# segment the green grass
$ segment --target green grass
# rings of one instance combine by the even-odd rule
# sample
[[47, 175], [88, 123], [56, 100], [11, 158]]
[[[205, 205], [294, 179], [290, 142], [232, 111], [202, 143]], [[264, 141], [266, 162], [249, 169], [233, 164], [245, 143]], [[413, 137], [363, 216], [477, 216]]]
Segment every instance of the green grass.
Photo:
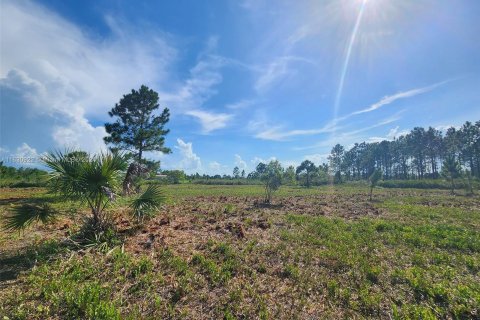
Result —
[[[405, 308], [404, 304], [415, 306], [423, 306], [436, 317], [466, 319], [478, 313], [480, 302], [480, 285], [477, 266], [480, 256], [480, 237], [478, 232], [464, 228], [440, 224], [422, 223], [411, 223], [396, 220], [364, 219], [353, 222], [347, 222], [337, 219], [296, 215], [286, 217], [293, 228], [283, 233], [281, 238], [301, 263], [308, 266], [313, 256], [326, 263], [325, 277], [335, 279], [327, 281], [327, 289], [330, 295], [340, 299], [335, 303], [345, 304], [365, 315], [381, 316], [382, 304], [389, 304], [399, 317], [415, 317], [409, 307]], [[318, 274], [319, 270], [315, 267], [303, 269], [304, 274]], [[341, 288], [349, 288], [348, 297], [342, 297]], [[404, 213], [408, 215], [410, 207], [406, 207]]]
[[[171, 199], [181, 199], [191, 197], [207, 197], [212, 196], [216, 197], [221, 196], [248, 197], [262, 197], [264, 194], [264, 185], [206, 185], [184, 184], [178, 184], [176, 185], [166, 185], [164, 190]], [[354, 193], [358, 192], [358, 185], [346, 185], [344, 186], [331, 186], [313, 187], [309, 188], [298, 186], [283, 186], [272, 196], [279, 198], [293, 196], [306, 196], [317, 195], [322, 192], [326, 194], [339, 192], [346, 193]], [[367, 192], [367, 187], [361, 187], [362, 191]]]
[[[431, 189], [442, 189], [449, 190], [451, 187], [451, 183], [444, 179], [421, 179], [417, 180], [385, 180], [379, 182], [379, 186], [386, 188], [408, 188]], [[467, 179], [455, 179], [454, 184], [456, 189], [463, 190], [467, 187], [468, 183]], [[473, 187], [478, 190], [480, 183], [477, 179], [472, 181]]]
[[[7, 259], [0, 254], [0, 263], [25, 264], [23, 271], [9, 286], [0, 286], [0, 314], [12, 319], [80, 318], [85, 319], [181, 319], [218, 318], [230, 319], [247, 318], [274, 319], [334, 318], [345, 319], [472, 319], [480, 317], [480, 197], [450, 196], [447, 190], [375, 189], [373, 202], [368, 202], [368, 188], [357, 185], [313, 188], [283, 187], [275, 195], [274, 206], [256, 207], [250, 205], [264, 194], [261, 186], [229, 186], [175, 185], [164, 188], [171, 201], [165, 212], [185, 225], [185, 221], [192, 221], [187, 230], [171, 228], [158, 234], [165, 236], [166, 244], [149, 251], [123, 250], [120, 244], [112, 250], [70, 250], [54, 239], [46, 242], [38, 238], [20, 255], [10, 252]], [[229, 221], [242, 224], [247, 231], [244, 239], [224, 231]], [[9, 245], [33, 239], [27, 233], [8, 238], [0, 233], [0, 240]], [[132, 246], [144, 239], [140, 233], [124, 240], [124, 247]], [[19, 189], [17, 196], [42, 199], [43, 194]], [[377, 208], [378, 214], [350, 214], [349, 210], [371, 210]], [[263, 230], [255, 226], [260, 218], [268, 222]], [[121, 210], [125, 203], [119, 202], [112, 210]], [[5, 213], [10, 204], [4, 203], [0, 207]], [[54, 206], [69, 206], [52, 200]]]

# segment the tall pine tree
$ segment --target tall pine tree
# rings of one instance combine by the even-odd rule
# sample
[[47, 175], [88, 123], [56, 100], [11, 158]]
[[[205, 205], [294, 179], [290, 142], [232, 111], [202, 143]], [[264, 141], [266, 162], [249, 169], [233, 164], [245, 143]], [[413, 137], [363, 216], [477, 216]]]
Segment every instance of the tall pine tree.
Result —
[[125, 95], [108, 114], [117, 120], [112, 123], [105, 123], [105, 128], [108, 135], [103, 139], [106, 143], [112, 145], [114, 149], [126, 150], [132, 154], [140, 164], [142, 161], [143, 153], [147, 151], [160, 151], [164, 153], [171, 153], [170, 149], [164, 146], [165, 136], [170, 130], [164, 128], [165, 124], [169, 121], [169, 109], [165, 108], [159, 116], [155, 116], [154, 111], [159, 109], [158, 99], [159, 101], [158, 93], [143, 84], [138, 91], [132, 89], [131, 93]]

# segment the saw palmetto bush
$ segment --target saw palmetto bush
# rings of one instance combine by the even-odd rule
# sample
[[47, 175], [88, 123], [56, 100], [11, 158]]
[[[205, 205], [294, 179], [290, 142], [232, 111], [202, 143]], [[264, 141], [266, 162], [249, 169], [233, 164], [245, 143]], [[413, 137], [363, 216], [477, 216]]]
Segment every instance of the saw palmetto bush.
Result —
[[21, 230], [27, 227], [34, 222], [40, 221], [38, 222], [46, 223], [54, 221], [57, 215], [58, 215], [58, 211], [52, 208], [50, 204], [46, 203], [40, 205], [36, 204], [24, 204], [13, 208], [13, 212], [7, 219], [3, 227], [8, 230]]
[[[48, 154], [42, 159], [44, 164], [50, 169], [50, 179], [48, 185], [49, 191], [58, 195], [64, 201], [77, 201], [87, 205], [90, 210], [91, 214], [86, 223], [92, 230], [102, 232], [108, 225], [108, 215], [106, 209], [120, 191], [125, 172], [128, 164], [123, 155], [116, 153], [103, 153], [96, 155], [90, 155], [84, 152], [74, 151], [76, 152], [53, 152]], [[52, 221], [60, 212], [47, 205], [23, 205], [14, 209], [5, 219], [4, 227], [11, 230], [19, 230], [23, 229], [35, 221], [46, 222]], [[165, 199], [158, 186], [152, 184], [145, 192], [132, 201], [131, 207], [133, 211], [132, 215], [143, 221], [143, 217], [151, 215], [153, 210], [159, 206]]]
[[50, 184], [50, 191], [54, 192], [66, 200], [76, 200], [88, 205], [92, 215], [93, 224], [97, 226], [102, 225], [105, 221], [104, 209], [114, 199], [113, 195], [118, 188], [122, 180], [123, 174], [127, 165], [123, 156], [117, 153], [104, 153], [92, 156], [86, 155], [76, 156], [72, 156], [72, 153], [62, 153], [58, 152], [48, 154], [43, 160], [47, 167], [52, 170]]
[[166, 199], [162, 191], [156, 185], [150, 184], [145, 192], [131, 202], [130, 206], [132, 210], [132, 215], [138, 220], [136, 221], [142, 222], [153, 215], [155, 210], [163, 203], [164, 203]]

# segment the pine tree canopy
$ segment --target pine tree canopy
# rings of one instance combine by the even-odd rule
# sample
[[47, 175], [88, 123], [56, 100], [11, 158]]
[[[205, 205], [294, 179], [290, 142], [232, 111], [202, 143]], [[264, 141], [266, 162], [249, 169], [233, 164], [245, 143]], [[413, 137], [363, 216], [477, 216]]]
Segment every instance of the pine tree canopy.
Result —
[[160, 115], [153, 114], [159, 107], [159, 100], [158, 93], [143, 84], [138, 91], [132, 89], [131, 93], [124, 95], [109, 113], [112, 118], [116, 118], [115, 122], [111, 123], [105, 123], [105, 128], [108, 135], [103, 139], [106, 143], [111, 145], [113, 149], [125, 150], [132, 154], [138, 161], [142, 161], [142, 154], [147, 151], [160, 151], [164, 153], [171, 153], [170, 149], [164, 146], [165, 140], [165, 136], [170, 131], [164, 128], [165, 124], [169, 121], [169, 109], [166, 107]]

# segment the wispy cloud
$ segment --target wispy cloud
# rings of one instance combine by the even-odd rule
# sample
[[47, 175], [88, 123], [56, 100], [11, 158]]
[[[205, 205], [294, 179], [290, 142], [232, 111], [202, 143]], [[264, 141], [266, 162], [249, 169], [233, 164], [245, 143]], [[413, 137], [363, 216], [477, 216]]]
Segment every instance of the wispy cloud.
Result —
[[232, 119], [233, 115], [224, 113], [217, 113], [209, 112], [201, 110], [192, 110], [184, 112], [186, 113], [184, 114], [194, 117], [198, 119], [202, 127], [202, 131], [205, 135], [212, 131], [226, 127], [227, 123]]
[[362, 110], [356, 111], [348, 115], [349, 116], [357, 115], [374, 111], [384, 106], [392, 103], [400, 99], [404, 99], [416, 96], [433, 90], [438, 87], [447, 83], [453, 81], [453, 79], [449, 79], [441, 82], [436, 83], [432, 85], [424, 87], [412, 89], [407, 91], [401, 92], [388, 96], [384, 97], [379, 101]]
[[300, 147], [296, 147], [292, 149], [299, 151], [302, 150], [307, 150], [326, 147], [330, 147], [337, 143], [348, 145], [361, 140], [362, 139], [368, 139], [361, 133], [367, 132], [373, 129], [387, 125], [395, 122], [401, 119], [401, 114], [406, 110], [401, 110], [395, 114], [378, 122], [378, 123], [358, 129], [345, 132], [340, 132], [335, 131], [336, 133], [323, 140], [319, 143], [308, 146]]
[[194, 67], [190, 69], [190, 74], [188, 78], [182, 82], [174, 89], [169, 91], [165, 91], [160, 94], [162, 100], [170, 106], [173, 106], [174, 110], [179, 113], [184, 113], [189, 110], [202, 106], [207, 100], [217, 93], [214, 87], [222, 82], [222, 76], [220, 69], [224, 64], [220, 59], [209, 56], [197, 62]]
[[247, 108], [255, 104], [255, 102], [254, 100], [250, 100], [244, 99], [234, 103], [228, 104], [225, 107], [225, 108], [233, 110], [239, 110]]
[[[435, 84], [398, 93], [384, 97], [379, 101], [362, 110], [356, 111], [341, 117], [332, 120], [322, 127], [321, 128], [307, 129], [285, 130], [285, 128], [281, 126], [269, 126], [264, 122], [257, 122], [254, 127], [261, 130], [256, 131], [254, 137], [265, 140], [284, 141], [292, 137], [314, 135], [334, 132], [343, 128], [338, 124], [349, 118], [358, 115], [371, 112], [379, 109], [384, 106], [392, 103], [400, 99], [407, 99], [433, 90], [438, 87], [456, 79], [449, 79]], [[385, 124], [387, 123], [378, 123], [371, 127], [363, 128], [357, 131], [362, 132]]]
[[282, 127], [278, 126], [257, 133], [254, 137], [265, 140], [284, 141], [291, 137], [305, 135], [314, 135], [324, 133], [332, 132], [334, 128], [330, 127], [325, 127], [317, 129], [311, 129], [301, 130], [303, 129], [296, 130], [284, 131]]
[[355, 130], [344, 133], [347, 135], [352, 135], [368, 131], [372, 129], [386, 125], [397, 121], [401, 119], [401, 114], [405, 112], [407, 110], [403, 109], [393, 115], [378, 122], [372, 125]]
[[278, 57], [266, 66], [262, 68], [258, 77], [254, 85], [254, 87], [257, 92], [261, 92], [266, 90], [270, 88], [273, 84], [286, 76], [292, 73], [290, 63], [295, 62], [299, 62], [311, 64], [315, 65], [315, 62], [301, 57], [291, 56], [282, 56]]
[[392, 140], [401, 136], [404, 135], [408, 134], [410, 132], [407, 130], [402, 130], [398, 129], [401, 127], [397, 126], [391, 129], [390, 129], [386, 136], [382, 137], [374, 136], [376, 137], [370, 137], [369, 136], [368, 141], [375, 142], [380, 142], [386, 140]]

